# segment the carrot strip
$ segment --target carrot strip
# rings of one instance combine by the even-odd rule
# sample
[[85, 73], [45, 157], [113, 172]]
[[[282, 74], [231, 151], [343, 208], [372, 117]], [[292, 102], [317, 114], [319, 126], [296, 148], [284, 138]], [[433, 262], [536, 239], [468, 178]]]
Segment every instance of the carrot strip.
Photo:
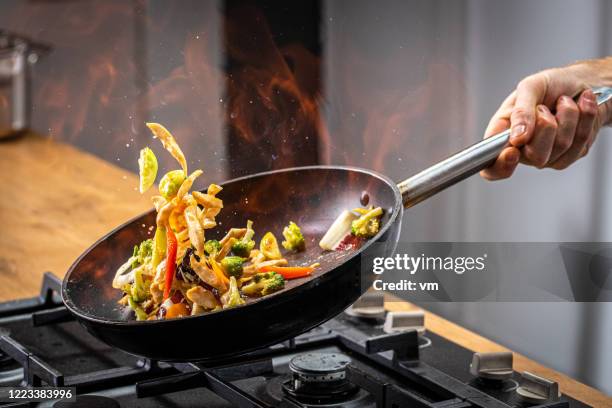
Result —
[[314, 271], [314, 267], [309, 266], [303, 267], [288, 267], [274, 266], [270, 265], [268, 266], [264, 266], [259, 269], [259, 272], [275, 272], [280, 274], [286, 279], [296, 279], [306, 277], [310, 275]]

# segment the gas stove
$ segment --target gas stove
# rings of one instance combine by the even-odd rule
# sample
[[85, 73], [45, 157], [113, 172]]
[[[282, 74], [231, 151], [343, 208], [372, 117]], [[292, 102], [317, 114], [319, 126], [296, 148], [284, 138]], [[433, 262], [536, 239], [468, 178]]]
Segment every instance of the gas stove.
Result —
[[[578, 408], [588, 406], [561, 394], [556, 383], [526, 372], [520, 374], [512, 370], [512, 353], [474, 353], [424, 329], [423, 312], [386, 312], [381, 293], [368, 293], [341, 315], [291, 340], [251, 353], [222, 361], [202, 363], [167, 363], [137, 358], [105, 345], [87, 333], [64, 308], [59, 297], [61, 281], [48, 272], [44, 278], [40, 296], [0, 304], [0, 386], [76, 386], [77, 402], [55, 401], [39, 403], [40, 407], [204, 407], [208, 408], [257, 407], [312, 408], [316, 407], [385, 408], [429, 407], [433, 408], [502, 407]], [[4, 406], [23, 407], [36, 406], [30, 402]]]

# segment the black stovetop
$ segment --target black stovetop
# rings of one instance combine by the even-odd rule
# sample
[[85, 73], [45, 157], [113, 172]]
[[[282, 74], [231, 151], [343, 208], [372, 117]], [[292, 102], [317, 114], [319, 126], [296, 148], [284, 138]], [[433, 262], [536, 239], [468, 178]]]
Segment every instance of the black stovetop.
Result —
[[[366, 320], [342, 315], [292, 340], [243, 356], [213, 363], [168, 363], [139, 359], [108, 346], [95, 339], [70, 317], [58, 298], [59, 280], [52, 275], [46, 274], [40, 297], [0, 304], [0, 386], [19, 385], [75, 386], [79, 397], [77, 403], [42, 403], [38, 406], [83, 407], [204, 407], [208, 408], [243, 407], [375, 407], [396, 408], [529, 407], [519, 399], [515, 391], [521, 376], [515, 372], [512, 379], [499, 382], [483, 382], [470, 374], [469, 367], [474, 353], [433, 333], [410, 331], [391, 335], [383, 333], [381, 320], [371, 319]], [[292, 358], [307, 353], [347, 356], [351, 359], [345, 373], [352, 390], [331, 400], [296, 397], [285, 389], [291, 378], [289, 363]], [[542, 408], [582, 408], [586, 405], [563, 395], [558, 401], [537, 405]], [[37, 406], [25, 404], [8, 406]]]

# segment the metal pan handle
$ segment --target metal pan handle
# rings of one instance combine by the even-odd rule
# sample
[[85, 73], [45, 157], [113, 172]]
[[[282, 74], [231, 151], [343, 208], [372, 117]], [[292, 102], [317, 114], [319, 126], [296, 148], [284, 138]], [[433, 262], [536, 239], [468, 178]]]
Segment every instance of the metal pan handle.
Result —
[[[403, 198], [403, 203], [405, 208], [411, 207], [418, 203], [491, 165], [507, 144], [510, 136], [510, 130], [508, 129], [472, 145], [440, 162], [401, 182], [398, 186]], [[593, 88], [599, 106], [612, 98], [612, 88], [607, 87]]]

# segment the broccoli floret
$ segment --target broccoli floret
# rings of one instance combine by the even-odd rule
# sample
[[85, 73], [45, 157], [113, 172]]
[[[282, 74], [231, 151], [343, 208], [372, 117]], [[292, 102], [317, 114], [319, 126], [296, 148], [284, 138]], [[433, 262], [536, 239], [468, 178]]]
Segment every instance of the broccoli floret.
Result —
[[221, 243], [217, 240], [207, 240], [204, 245], [204, 250], [208, 255], [212, 256], [216, 255], [221, 248]]
[[285, 239], [282, 243], [283, 247], [288, 250], [297, 251], [301, 251], [305, 249], [305, 242], [304, 237], [299, 226], [292, 221], [290, 221], [289, 225], [284, 228], [282, 233]]
[[140, 245], [135, 245], [132, 257], [132, 269], [147, 262], [151, 259], [153, 251], [153, 239], [148, 239], [140, 243]]
[[285, 281], [282, 275], [275, 272], [269, 272], [265, 273], [256, 273], [249, 282], [242, 287], [242, 292], [248, 296], [264, 296], [277, 291], [283, 289]]
[[253, 250], [255, 245], [255, 241], [251, 240], [245, 242], [241, 240], [237, 241], [232, 245], [231, 250], [234, 255], [242, 257], [248, 257], [251, 251], [252, 250]]
[[226, 293], [222, 294], [221, 300], [224, 308], [229, 308], [239, 306], [244, 304], [245, 300], [241, 296], [237, 283], [236, 279], [233, 275], [231, 278], [230, 276], [229, 288]]
[[369, 211], [356, 220], [353, 221], [351, 227], [351, 233], [357, 237], [366, 238], [370, 238], [376, 235], [380, 228], [380, 217], [383, 213], [382, 208], [378, 207]]
[[240, 240], [233, 243], [231, 249], [233, 254], [239, 256], [243, 257], [248, 258], [251, 250], [255, 247], [255, 241], [253, 240], [254, 232], [252, 227], [254, 223], [250, 220], [247, 221], [246, 231], [244, 235]]
[[225, 273], [229, 277], [241, 278], [243, 271], [243, 264], [245, 260], [244, 258], [236, 256], [226, 256], [221, 262], [222, 267]]

